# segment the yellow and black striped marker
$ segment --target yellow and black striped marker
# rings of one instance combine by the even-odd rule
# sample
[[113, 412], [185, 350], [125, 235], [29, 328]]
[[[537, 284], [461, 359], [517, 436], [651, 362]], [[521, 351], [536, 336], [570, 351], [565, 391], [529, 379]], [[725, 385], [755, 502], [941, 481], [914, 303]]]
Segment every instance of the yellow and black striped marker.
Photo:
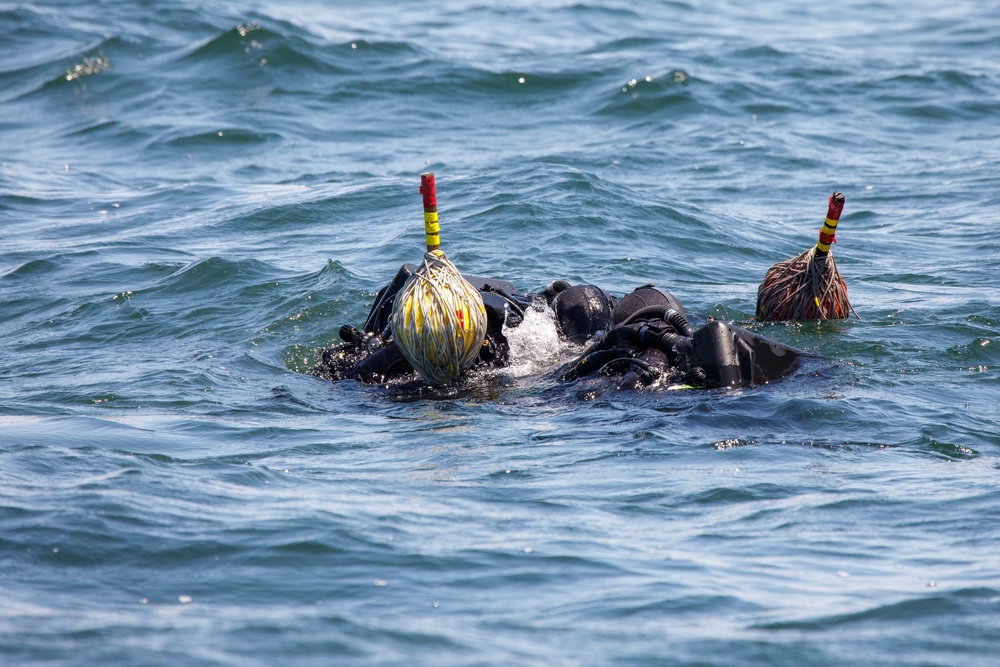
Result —
[[835, 236], [836, 230], [845, 202], [845, 198], [843, 194], [839, 192], [835, 192], [830, 196], [828, 211], [824, 224], [819, 233], [819, 240], [816, 247], [817, 254], [822, 255], [829, 252], [831, 244], [836, 243]]

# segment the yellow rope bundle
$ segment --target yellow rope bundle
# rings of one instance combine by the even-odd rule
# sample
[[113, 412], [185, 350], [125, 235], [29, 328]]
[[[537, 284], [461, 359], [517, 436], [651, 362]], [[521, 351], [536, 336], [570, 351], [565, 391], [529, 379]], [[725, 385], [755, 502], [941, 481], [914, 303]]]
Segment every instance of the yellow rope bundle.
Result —
[[487, 321], [485, 308], [480, 293], [463, 278], [458, 270], [439, 249], [425, 253], [423, 264], [407, 281], [395, 298], [392, 311], [391, 324], [396, 343], [403, 355], [427, 382], [434, 385], [440, 385], [455, 379], [478, 357], [486, 333]]

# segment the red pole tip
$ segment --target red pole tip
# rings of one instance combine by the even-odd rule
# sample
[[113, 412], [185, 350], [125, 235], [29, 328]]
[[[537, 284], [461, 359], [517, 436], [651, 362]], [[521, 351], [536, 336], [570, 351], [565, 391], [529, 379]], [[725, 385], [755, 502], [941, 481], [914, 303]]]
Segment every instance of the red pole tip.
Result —
[[423, 205], [425, 209], [437, 208], [435, 178], [433, 173], [428, 172], [421, 175], [421, 183], [420, 192], [423, 196]]
[[834, 221], [839, 220], [845, 203], [845, 198], [843, 194], [839, 192], [835, 192], [830, 196], [827, 218]]

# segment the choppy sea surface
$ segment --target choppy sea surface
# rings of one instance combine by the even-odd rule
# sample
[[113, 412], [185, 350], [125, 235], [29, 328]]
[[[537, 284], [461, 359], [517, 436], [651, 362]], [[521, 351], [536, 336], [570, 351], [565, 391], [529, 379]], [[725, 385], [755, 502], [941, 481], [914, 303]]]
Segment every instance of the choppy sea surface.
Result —
[[[231, 2], [0, 2], [0, 663], [7, 665], [995, 665], [1000, 649], [1000, 341], [1000, 6], [990, 1], [842, 2], [625, 1]], [[539, 313], [511, 334], [515, 365], [443, 392], [320, 381], [307, 372], [344, 323], [361, 324], [377, 291], [403, 263], [421, 259], [423, 237], [419, 174], [436, 173], [444, 248], [463, 271], [512, 280], [523, 292], [537, 292], [554, 279], [597, 284], [619, 296], [648, 281], [674, 291], [696, 323], [718, 317], [824, 356], [787, 381], [743, 390], [606, 392], [589, 401], [559, 381], [552, 368], [575, 352]], [[757, 285], [768, 267], [814, 244], [832, 190], [848, 198], [834, 251], [861, 320], [764, 325], [753, 321]]]

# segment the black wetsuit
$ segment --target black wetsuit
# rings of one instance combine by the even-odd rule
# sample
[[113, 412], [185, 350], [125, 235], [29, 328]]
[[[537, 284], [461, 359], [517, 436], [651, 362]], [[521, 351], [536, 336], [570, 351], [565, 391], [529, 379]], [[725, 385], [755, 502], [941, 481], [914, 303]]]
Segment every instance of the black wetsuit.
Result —
[[[523, 295], [510, 282], [467, 275], [466, 279], [481, 293], [487, 314], [487, 331], [477, 364], [501, 368], [509, 362], [509, 345], [502, 329], [522, 323], [525, 308], [546, 303], [554, 312], [561, 335], [574, 342], [589, 344], [581, 356], [562, 370], [562, 378], [568, 382], [597, 373], [613, 377], [619, 389], [633, 389], [658, 383], [662, 385], [681, 382], [702, 388], [762, 385], [785, 377], [795, 371], [805, 353], [744, 329], [713, 319], [694, 331], [688, 322], [683, 306], [670, 292], [650, 285], [641, 286], [619, 300], [594, 285], [571, 285], [565, 281], [554, 281], [540, 295]], [[339, 332], [345, 343], [325, 350], [314, 374], [331, 380], [352, 379], [368, 383], [382, 383], [414, 373], [394, 342], [389, 324], [394, 297], [418, 267], [408, 263], [400, 268], [392, 282], [380, 289], [362, 330], [345, 324]]]

